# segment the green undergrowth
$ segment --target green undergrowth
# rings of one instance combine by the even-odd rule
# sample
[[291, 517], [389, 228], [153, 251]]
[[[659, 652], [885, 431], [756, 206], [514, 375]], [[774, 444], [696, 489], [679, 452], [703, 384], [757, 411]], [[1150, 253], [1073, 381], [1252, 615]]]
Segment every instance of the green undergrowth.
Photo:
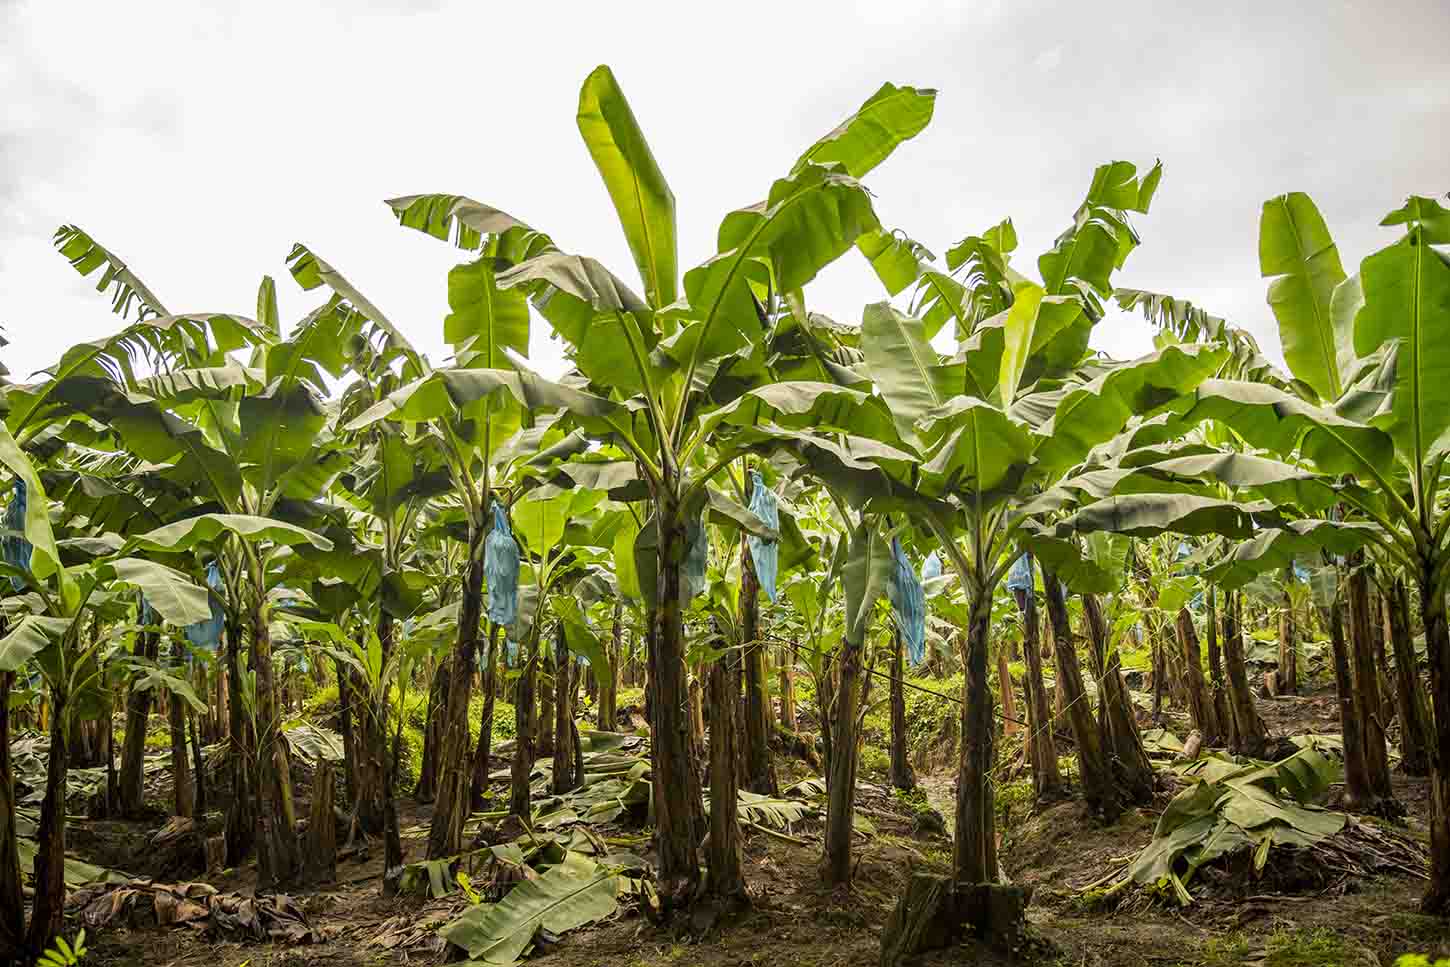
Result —
[[1203, 967], [1237, 967], [1241, 964], [1250, 963], [1267, 967], [1350, 967], [1366, 963], [1366, 952], [1362, 947], [1347, 941], [1341, 936], [1325, 928], [1281, 929], [1263, 938], [1236, 934], [1210, 940], [1200, 949], [1198, 960], [1182, 962], [1183, 967], [1193, 964]]
[[[428, 691], [415, 688], [406, 694], [403, 710], [400, 759], [400, 789], [410, 789], [419, 777], [427, 718]], [[303, 704], [303, 716], [335, 728], [337, 724], [338, 690], [334, 682], [317, 689]], [[492, 732], [494, 746], [515, 736], [515, 710], [513, 705], [501, 699], [495, 699]], [[484, 698], [475, 691], [471, 699], [468, 717], [471, 743], [477, 742]], [[398, 699], [395, 691], [391, 698], [389, 733], [390, 738], [397, 724]]]
[[[957, 675], [946, 680], [932, 677], [906, 678], [908, 685], [903, 691], [906, 710], [908, 756], [914, 760], [925, 757], [945, 739], [954, 744], [960, 708], [958, 703], [942, 696], [960, 695], [963, 678]], [[890, 774], [890, 725], [889, 680], [878, 679], [872, 683], [871, 706], [862, 723], [863, 743], [859, 765], [862, 775], [877, 778]], [[809, 694], [809, 701], [814, 702], [814, 687], [807, 691], [799, 688], [802, 680], [798, 679], [798, 703]], [[808, 676], [803, 676], [805, 683], [813, 685]]]

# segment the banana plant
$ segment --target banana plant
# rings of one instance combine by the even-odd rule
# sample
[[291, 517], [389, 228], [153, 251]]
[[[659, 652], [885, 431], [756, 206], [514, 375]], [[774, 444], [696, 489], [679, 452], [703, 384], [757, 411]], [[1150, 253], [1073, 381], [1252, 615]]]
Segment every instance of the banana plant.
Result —
[[[607, 66], [587, 77], [579, 99], [578, 126], [617, 212], [645, 289], [642, 297], [594, 259], [565, 253], [546, 236], [493, 207], [456, 195], [411, 196], [390, 202], [403, 224], [483, 253], [490, 273], [486, 284], [503, 300], [526, 293], [564, 342], [578, 371], [602, 395], [565, 401], [569, 411], [630, 454], [649, 487], [656, 561], [653, 746], [662, 905], [666, 911], [686, 905], [696, 892], [699, 795], [686, 745], [682, 574], [689, 528], [705, 506], [707, 482], [741, 452], [729, 447], [707, 464], [703, 447], [714, 440], [711, 410], [739, 399], [740, 390], [772, 379], [752, 362], [752, 350], [770, 340], [763, 321], [775, 323], [768, 305], [786, 297], [801, 307], [800, 291], [825, 266], [858, 244], [873, 262], [891, 263], [895, 248], [875, 217], [869, 196], [858, 180], [929, 123], [935, 92], [887, 84], [835, 130], [812, 145], [760, 203], [732, 212], [721, 222], [716, 256], [679, 276], [674, 197], [625, 96]], [[536, 382], [517, 388], [528, 395], [542, 390]]]
[[[84, 538], [58, 540], [50, 520], [50, 503], [36, 469], [8, 429], [0, 425], [0, 463], [25, 486], [26, 502], [22, 531], [32, 550], [23, 566], [6, 563], [2, 570], [22, 584], [25, 610], [0, 639], [0, 674], [13, 673], [33, 662], [48, 687], [51, 715], [51, 739], [34, 877], [35, 896], [26, 944], [32, 952], [40, 951], [60, 931], [64, 897], [65, 784], [68, 766], [69, 730], [78, 710], [101, 687], [100, 635], [84, 636], [94, 613], [126, 588], [140, 589], [164, 620], [183, 626], [211, 618], [208, 590], [193, 583], [187, 575], [157, 562], [132, 555], [130, 546], [118, 551], [115, 543]], [[80, 560], [69, 564], [66, 557], [80, 551]], [[13, 824], [14, 816], [0, 816], [0, 822]]]
[[[1110, 276], [1137, 244], [1128, 213], [1148, 210], [1161, 173], [1157, 166], [1142, 175], [1128, 162], [1100, 166], [1072, 224], [1038, 261], [1040, 281], [1030, 279], [1009, 265], [1016, 238], [1009, 221], [963, 241], [947, 256], [962, 277], [918, 266], [915, 315], [883, 303], [866, 308], [861, 337], [866, 368], [889, 407], [891, 435], [875, 437], [903, 458], [882, 462], [876, 486], [861, 486], [832, 466], [825, 478], [879, 506], [899, 505], [936, 536], [970, 603], [964, 654], [967, 682], [963, 771], [958, 784], [956, 874], [961, 881], [984, 882], [996, 879], [988, 780], [992, 726], [987, 673], [988, 628], [995, 588], [1013, 562], [1018, 541], [1028, 536], [1020, 507], [1065, 475], [1091, 448], [1112, 439], [1133, 416], [1172, 401], [1219, 368], [1225, 353], [1202, 345], [1169, 346], [1126, 364], [1085, 357], [1088, 336], [1111, 293]], [[1074, 723], [1088, 802], [1109, 816], [1119, 807], [1096, 730], [1085, 705], [1078, 702]], [[950, 321], [960, 340], [957, 354], [943, 359], [928, 342]], [[1068, 635], [1058, 633], [1058, 673], [1071, 681], [1078, 662]], [[1055, 601], [1055, 577], [1045, 588], [1051, 610]]]

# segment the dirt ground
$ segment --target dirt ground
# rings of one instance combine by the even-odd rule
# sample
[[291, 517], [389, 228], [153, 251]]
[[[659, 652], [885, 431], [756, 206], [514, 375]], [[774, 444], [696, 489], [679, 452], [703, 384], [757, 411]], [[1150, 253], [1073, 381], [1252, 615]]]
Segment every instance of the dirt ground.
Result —
[[[1013, 817], [1002, 831], [1000, 856], [1006, 877], [1035, 889], [1028, 920], [1039, 943], [1012, 962], [1082, 967], [1261, 965], [1265, 967], [1389, 966], [1404, 951], [1450, 956], [1450, 925], [1416, 913], [1421, 881], [1405, 875], [1345, 881], [1318, 896], [1255, 896], [1246, 901], [1201, 899], [1184, 909], [1142, 904], [1114, 911], [1089, 908], [1081, 891], [1145, 845], [1172, 790], [1166, 787], [1154, 808], [1131, 811], [1107, 828], [1094, 823], [1080, 802], [1066, 802]], [[819, 967], [878, 964], [881, 930], [912, 869], [946, 870], [951, 841], [939, 833], [922, 830], [909, 803], [869, 785], [857, 802], [876, 830], [856, 840], [857, 865], [851, 888], [827, 891], [817, 876], [821, 829], [808, 821], [791, 830], [805, 845], [758, 833], [746, 837], [745, 866], [753, 901], [749, 910], [723, 921], [701, 914], [664, 928], [622, 907], [618, 918], [570, 933], [537, 962], [554, 967], [774, 964]], [[465, 908], [464, 900], [385, 899], [381, 895], [381, 846], [338, 863], [338, 883], [295, 895], [310, 921], [325, 936], [324, 942], [292, 946], [220, 940], [186, 928], [104, 928], [91, 933], [86, 967], [203, 964], [213, 967], [312, 967], [445, 962], [446, 956], [431, 931]], [[1337, 732], [1333, 701], [1319, 697], [1265, 700], [1260, 707], [1275, 733]], [[91, 824], [79, 819], [73, 842], [81, 856], [114, 863], [123, 844], [140, 842], [150, 824]], [[1396, 775], [1396, 790], [1409, 812], [1408, 829], [1422, 834], [1428, 807], [1425, 781]], [[431, 809], [408, 802], [403, 822], [409, 859], [421, 858]], [[1007, 963], [977, 946], [929, 954], [922, 965]], [[923, 775], [922, 786], [932, 804], [950, 817], [951, 775]], [[209, 881], [221, 890], [250, 890], [253, 871], [244, 870]]]

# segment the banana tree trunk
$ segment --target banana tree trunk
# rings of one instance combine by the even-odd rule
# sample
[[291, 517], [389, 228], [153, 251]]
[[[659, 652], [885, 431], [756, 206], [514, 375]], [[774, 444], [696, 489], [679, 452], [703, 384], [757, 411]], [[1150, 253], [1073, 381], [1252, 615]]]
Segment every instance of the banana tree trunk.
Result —
[[1351, 661], [1345, 633], [1342, 602], [1337, 599], [1330, 604], [1326, 620], [1330, 632], [1337, 701], [1345, 756], [1343, 803], [1346, 809], [1361, 811], [1373, 806], [1374, 798], [1365, 757], [1365, 749], [1362, 731], [1363, 723], [1356, 706]]
[[652, 754], [659, 865], [658, 880], [662, 911], [666, 915], [689, 904], [698, 887], [698, 844], [705, 830], [699, 780], [689, 756], [685, 646], [682, 607], [682, 571], [688, 545], [683, 510], [668, 499], [667, 493], [658, 495], [656, 518], [658, 526], [657, 617], [650, 658], [650, 679], [653, 690], [651, 713]]
[[1023, 650], [1027, 668], [1025, 685], [1028, 726], [1027, 746], [1031, 763], [1035, 798], [1040, 803], [1063, 797], [1065, 789], [1059, 766], [1042, 664], [1041, 627], [1034, 589], [1018, 589], [1013, 592], [1023, 619], [1024, 635]]
[[1108, 640], [1109, 634], [1099, 601], [1095, 595], [1085, 593], [1082, 597], [1093, 652], [1098, 685], [1100, 727], [1105, 737], [1120, 787], [1126, 794], [1129, 801], [1139, 804], [1151, 803], [1154, 793], [1155, 773], [1143, 747], [1128, 691], [1122, 679], [1120, 656], [1116, 645]]
[[1160, 635], [1152, 634], [1151, 649], [1152, 701], [1151, 718], [1155, 726], [1161, 725], [1163, 697], [1167, 676], [1167, 672], [1164, 652]]
[[555, 729], [556, 719], [554, 698], [557, 690], [557, 670], [553, 649], [541, 646], [538, 652], [538, 666], [541, 680], [536, 691], [539, 703], [538, 728], [535, 751], [539, 757], [552, 757], [555, 747]]
[[727, 653], [711, 663], [708, 675], [708, 701], [710, 720], [709, 747], [710, 799], [710, 832], [706, 857], [709, 874], [708, 886], [711, 894], [727, 903], [738, 903], [744, 900], [746, 891], [742, 868], [741, 836], [738, 819], [738, 800], [736, 766], [737, 755], [736, 744], [739, 738], [736, 697], [740, 690], [735, 653]]
[[498, 641], [502, 632], [502, 626], [491, 623], [487, 647], [482, 657], [482, 680], [483, 698], [480, 716], [479, 738], [474, 751], [470, 799], [473, 809], [477, 810], [482, 807], [484, 793], [487, 787], [491, 753], [491, 739], [496, 702]]
[[[187, 725], [193, 759], [194, 815], [198, 817], [204, 816], [208, 810], [207, 780], [204, 757], [200, 740], [196, 713], [187, 708]], [[109, 750], [109, 741], [106, 746]]]
[[[134, 818], [140, 815], [144, 807], [144, 761], [147, 726], [153, 698], [153, 689], [136, 689], [134, 681], [127, 695], [126, 719], [119, 784], [120, 803], [123, 815]], [[158, 655], [158, 635], [154, 632], [142, 632], [137, 637], [133, 653], [138, 657], [154, 662]]]
[[1004, 736], [1016, 734], [1020, 729], [1020, 722], [1011, 675], [1008, 649], [1000, 646], [997, 651], [996, 667], [1002, 712]]
[[858, 735], [859, 681], [862, 671], [862, 645], [847, 640], [843, 642], [837, 665], [839, 671], [831, 727], [833, 748], [827, 779], [828, 803], [823, 876], [829, 885], [846, 884], [850, 880], [853, 830], [853, 808], [858, 758]]
[[273, 666], [270, 633], [261, 580], [254, 582], [254, 599], [251, 605], [252, 663], [256, 678], [256, 707], [260, 746], [258, 796], [258, 819], [267, 835], [261, 843], [265, 862], [259, 865], [259, 881], [271, 885], [291, 884], [301, 871], [301, 859], [289, 771], [289, 764]]
[[41, 806], [33, 873], [34, 899], [27, 937], [27, 945], [32, 957], [38, 957], [54, 937], [60, 933], [63, 921], [65, 892], [64, 875], [66, 805], [66, 790], [68, 767], [68, 695], [63, 687], [52, 686], [51, 690], [50, 735], [45, 791]]
[[1368, 795], [1376, 813], [1393, 814], [1399, 811], [1390, 780], [1382, 703], [1371, 628], [1372, 618], [1368, 577], [1361, 552], [1351, 557], [1347, 589], [1350, 643], [1352, 659], [1354, 709], [1360, 724], [1359, 734], [1362, 745]]
[[1254, 697], [1248, 682], [1240, 623], [1240, 603], [1238, 592], [1227, 592], [1225, 598], [1223, 655], [1227, 673], [1229, 695], [1234, 721], [1234, 750], [1237, 754], [1261, 758], [1267, 750], [1268, 740], [1267, 730], [1257, 712]]
[[1443, 591], [1433, 582], [1437, 560], [1429, 558], [1422, 562], [1419, 576], [1421, 614], [1426, 634], [1427, 656], [1430, 668], [1430, 691], [1433, 705], [1434, 731], [1431, 780], [1431, 870], [1430, 883], [1421, 905], [1422, 912], [1443, 917], [1450, 916], [1450, 628], [1447, 624], [1446, 603]]
[[889, 698], [891, 731], [890, 738], [890, 769], [892, 785], [907, 792], [916, 788], [915, 776], [909, 760], [907, 745], [906, 707], [904, 693], [904, 650], [902, 637], [899, 631], [893, 631], [893, 644]]
[[821, 677], [817, 684], [817, 701], [822, 743], [824, 776], [829, 777], [834, 759], [835, 744], [832, 725], [835, 713], [836, 691], [836, 656], [832, 651], [821, 656]]
[[244, 700], [240, 663], [243, 641], [242, 624], [229, 612], [225, 620], [226, 648], [225, 664], [229, 695], [228, 722], [230, 753], [228, 757], [232, 784], [232, 795], [227, 814], [225, 832], [228, 866], [239, 867], [251, 853], [255, 844], [256, 808], [256, 737], [253, 717]]
[[616, 731], [617, 725], [618, 683], [620, 679], [619, 663], [624, 652], [623, 629], [623, 597], [616, 598], [609, 649], [609, 669], [593, 669], [598, 683], [598, 696], [596, 700], [597, 716], [596, 720], [597, 728], [602, 731]]
[[793, 734], [799, 731], [796, 703], [795, 684], [795, 656], [793, 647], [782, 642], [779, 647], [778, 668], [779, 680], [781, 725], [783, 729]]
[[359, 690], [354, 688], [353, 678], [355, 671], [344, 664], [342, 660], [334, 658], [333, 665], [338, 688], [338, 720], [344, 755], [343, 766], [346, 795], [354, 805], [354, 813], [361, 813], [359, 753], [364, 744], [357, 728], [357, 718], [354, 713]]
[[462, 827], [469, 814], [469, 794], [472, 772], [469, 750], [468, 708], [470, 702], [483, 606], [483, 583], [484, 575], [481, 530], [474, 527], [470, 549], [468, 568], [460, 606], [458, 637], [453, 651], [444, 716], [442, 751], [439, 761], [438, 794], [429, 834], [428, 859], [439, 859], [462, 852]]
[[1207, 590], [1207, 623], [1209, 672], [1213, 695], [1214, 713], [1220, 728], [1220, 739], [1231, 748], [1237, 745], [1236, 724], [1228, 703], [1225, 688], [1220, 643], [1220, 626], [1216, 603], [1216, 590], [1211, 584]]
[[1061, 591], [1062, 585], [1052, 572], [1043, 568], [1043, 584], [1055, 653], [1055, 672], [1060, 694], [1064, 703], [1064, 714], [1070, 725], [1076, 746], [1084, 797], [1090, 808], [1110, 822], [1121, 813], [1121, 805], [1102, 740], [1085, 695], [1080, 666], [1073, 639], [1067, 606]]
[[741, 540], [740, 624], [743, 646], [746, 709], [744, 733], [745, 742], [744, 757], [748, 774], [747, 787], [755, 793], [773, 796], [779, 795], [778, 783], [770, 752], [771, 716], [767, 685], [766, 653], [764, 643], [760, 640], [759, 601], [760, 586], [747, 540]]
[[1396, 580], [1391, 596], [1384, 599], [1387, 634], [1394, 654], [1397, 715], [1401, 724], [1401, 769], [1408, 775], [1425, 776], [1430, 774], [1433, 727], [1428, 704], [1419, 673], [1409, 628], [1409, 596], [1404, 580]]
[[956, 794], [953, 866], [955, 880], [960, 883], [979, 884], [997, 882], [998, 875], [991, 773], [993, 762], [993, 742], [992, 699], [988, 676], [988, 657], [991, 596], [989, 592], [972, 596], [963, 660], [964, 672], [964, 702], [962, 707], [959, 769]]
[[0, 963], [14, 962], [20, 958], [24, 941], [25, 925], [24, 899], [18, 853], [18, 834], [16, 825], [14, 780], [10, 749], [10, 696], [15, 677], [14, 672], [2, 672], [0, 676]]
[[[389, 765], [387, 761], [387, 697], [382, 694], [375, 696], [362, 677], [355, 677], [352, 689], [352, 708], [360, 710], [361, 715], [354, 716], [354, 767], [358, 790], [354, 794], [358, 823], [366, 834], [377, 835], [387, 831], [387, 782], [389, 778]], [[386, 668], [393, 659], [393, 642], [397, 627], [390, 613], [378, 606], [377, 619], [378, 654], [382, 655], [379, 667]], [[397, 711], [397, 718], [402, 721], [404, 713], [401, 705]]]
[[559, 622], [556, 630], [555, 651], [555, 741], [553, 753], [553, 791], [557, 796], [577, 788], [582, 777], [575, 775], [575, 762], [573, 701], [575, 690], [575, 664], [570, 655], [563, 623]]
[[424, 739], [418, 780], [414, 792], [414, 798], [421, 803], [431, 803], [435, 801], [438, 790], [441, 757], [446, 718], [445, 709], [450, 680], [451, 656], [441, 659], [431, 678], [425, 714]]
[[[181, 696], [172, 693], [169, 697], [167, 713], [170, 739], [173, 802], [172, 807], [173, 816], [192, 817], [195, 811], [194, 789], [188, 755], [186, 729], [186, 712]], [[184, 666], [179, 643], [172, 642], [172, 674], [184, 674]]]
[[1279, 662], [1278, 685], [1280, 694], [1298, 695], [1297, 653], [1298, 653], [1297, 629], [1292, 598], [1288, 590], [1289, 584], [1293, 579], [1293, 567], [1286, 567], [1282, 575], [1285, 589], [1281, 597], [1281, 610], [1279, 624]]
[[530, 780], [536, 753], [536, 707], [535, 696], [540, 638], [536, 621], [528, 636], [529, 642], [520, 644], [520, 659], [522, 663], [522, 671], [516, 682], [515, 707], [515, 748], [511, 764], [510, 813], [527, 823], [531, 823]]
[[1223, 740], [1216, 707], [1204, 679], [1199, 641], [1190, 611], [1185, 607], [1180, 609], [1175, 621], [1176, 633], [1184, 658], [1184, 674], [1192, 727], [1200, 733], [1204, 745], [1212, 746], [1221, 744]]

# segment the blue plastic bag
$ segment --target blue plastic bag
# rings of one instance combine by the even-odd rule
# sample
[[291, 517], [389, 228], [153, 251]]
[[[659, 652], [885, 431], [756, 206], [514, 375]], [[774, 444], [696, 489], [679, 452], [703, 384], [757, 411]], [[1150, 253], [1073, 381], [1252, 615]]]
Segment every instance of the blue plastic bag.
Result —
[[[6, 529], [17, 532], [17, 536], [6, 535], [0, 539], [0, 555], [7, 564], [29, 571], [34, 546], [22, 536], [18, 536], [24, 532], [27, 509], [27, 489], [24, 481], [16, 477], [12, 498], [5, 510], [3, 517], [0, 521]], [[10, 581], [14, 590], [19, 591], [25, 587], [25, 581], [19, 577], [11, 576]]]
[[161, 624], [160, 617], [149, 604], [144, 595], [138, 592], [138, 624], [146, 626], [156, 626]]
[[888, 587], [888, 596], [891, 602], [897, 626], [905, 642], [910, 663], [916, 665], [921, 663], [925, 656], [925, 599], [924, 590], [898, 539], [893, 538], [892, 549], [894, 564], [892, 580]]
[[709, 545], [708, 530], [702, 517], [687, 523], [686, 531], [687, 547], [681, 585], [681, 605], [683, 606], [705, 590]]
[[1031, 592], [1034, 586], [1034, 580], [1032, 570], [1031, 560], [1028, 555], [1023, 554], [1013, 564], [1008, 574], [1007, 583], [1008, 590], [1014, 592], [1021, 590]]
[[932, 551], [921, 564], [921, 583], [923, 584], [941, 577], [941, 557], [936, 551]]
[[[773, 604], [777, 601], [778, 554], [779, 546], [777, 541], [769, 540], [747, 534], [747, 541], [759, 584]], [[758, 471], [751, 470], [753, 488], [749, 508], [763, 523], [774, 529], [779, 529], [778, 501], [776, 495], [766, 487]]]
[[187, 626], [184, 630], [185, 637], [195, 647], [214, 653], [218, 650], [224, 625], [225, 616], [220, 597], [224, 585], [217, 562], [214, 560], [207, 565], [207, 583], [211, 591], [209, 598], [211, 619]]
[[494, 624], [507, 626], [515, 623], [518, 611], [518, 583], [520, 568], [520, 550], [511, 533], [509, 522], [502, 506], [496, 501], [493, 506], [494, 525], [485, 542], [484, 568], [488, 591], [488, 617]]

